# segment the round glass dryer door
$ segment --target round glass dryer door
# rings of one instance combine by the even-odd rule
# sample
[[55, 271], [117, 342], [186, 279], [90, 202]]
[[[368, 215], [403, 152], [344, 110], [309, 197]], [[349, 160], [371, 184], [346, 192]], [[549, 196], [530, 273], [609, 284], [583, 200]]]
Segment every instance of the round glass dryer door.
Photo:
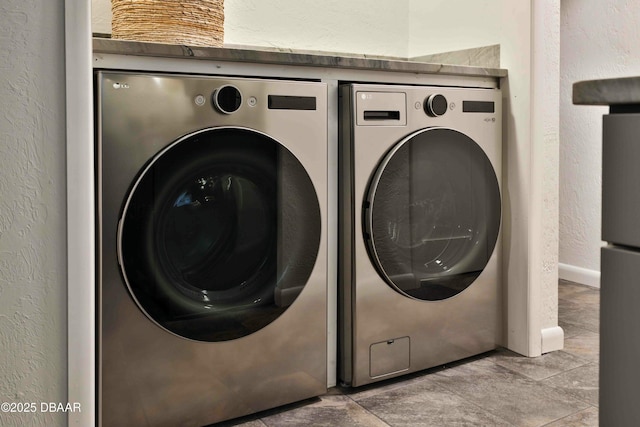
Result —
[[211, 128], [187, 136], [175, 142], [158, 154], [142, 171], [125, 202], [118, 237], [119, 256], [124, 279], [139, 307], [157, 324], [176, 335], [199, 341], [226, 341], [246, 336], [266, 326], [277, 318], [295, 301], [311, 274], [319, 249], [321, 226], [320, 208], [312, 182], [303, 167], [293, 154], [275, 140], [261, 133], [241, 128]]
[[495, 172], [486, 154], [471, 138], [455, 130], [443, 128], [427, 128], [419, 131], [407, 137], [394, 146], [381, 162], [372, 180], [364, 208], [365, 237], [370, 255], [380, 275], [396, 290], [409, 297], [422, 300], [435, 301], [452, 297], [470, 286], [487, 265], [496, 244], [501, 220], [501, 205], [499, 187]]

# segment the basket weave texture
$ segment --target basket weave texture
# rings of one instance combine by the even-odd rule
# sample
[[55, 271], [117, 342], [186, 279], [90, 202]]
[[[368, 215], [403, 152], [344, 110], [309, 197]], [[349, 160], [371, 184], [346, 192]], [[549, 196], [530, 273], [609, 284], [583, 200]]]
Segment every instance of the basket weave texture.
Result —
[[112, 10], [112, 38], [119, 39], [175, 44], [221, 47], [223, 43], [224, 33], [224, 0], [111, 0]]

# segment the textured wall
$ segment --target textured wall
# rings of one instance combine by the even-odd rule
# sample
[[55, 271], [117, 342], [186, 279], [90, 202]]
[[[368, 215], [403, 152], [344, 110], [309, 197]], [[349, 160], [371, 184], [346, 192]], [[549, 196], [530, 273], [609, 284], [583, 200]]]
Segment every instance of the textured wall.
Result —
[[[407, 57], [407, 44], [409, 15], [408, 10], [409, 0], [398, 0], [394, 2], [362, 0], [325, 0], [321, 1], [303, 0], [225, 0], [225, 43], [229, 44], [312, 50]], [[111, 33], [111, 21], [110, 0], [92, 0], [92, 14], [93, 32]]]
[[65, 127], [64, 0], [1, 0], [0, 5], [0, 165], [0, 402], [36, 402], [39, 414], [14, 414], [0, 413], [0, 426], [66, 426], [66, 414], [40, 413], [40, 402], [66, 402], [66, 322]]
[[562, 0], [561, 28], [560, 151], [560, 263], [598, 272], [600, 268], [601, 192], [601, 149], [602, 115], [607, 113], [607, 107], [575, 106], [571, 103], [572, 85], [575, 81], [636, 75], [640, 75], [640, 9], [636, 0]]
[[111, 7], [111, 0], [91, 0], [92, 26], [92, 33], [98, 33], [111, 34], [112, 30], [111, 23], [112, 18]]
[[[225, 43], [231, 44], [380, 55], [403, 57], [409, 57], [495, 44], [499, 43], [500, 2], [492, 0], [458, 0], [454, 2], [442, 0], [401, 0], [394, 2], [359, 0], [342, 1], [338, 0], [313, 1], [309, 0], [225, 0]], [[110, 0], [92, 0], [92, 31], [98, 33], [111, 33], [111, 9]]]
[[409, 57], [452, 51], [491, 45], [500, 44], [504, 34], [502, 22], [502, 5], [500, 1], [492, 0], [410, 0], [410, 28], [408, 40], [409, 46]]
[[302, 0], [225, 0], [225, 43], [290, 48], [306, 50], [318, 50], [334, 52], [360, 53], [407, 57], [408, 11], [409, 0], [399, 0], [392, 2], [361, 0], [326, 0], [322, 1]]

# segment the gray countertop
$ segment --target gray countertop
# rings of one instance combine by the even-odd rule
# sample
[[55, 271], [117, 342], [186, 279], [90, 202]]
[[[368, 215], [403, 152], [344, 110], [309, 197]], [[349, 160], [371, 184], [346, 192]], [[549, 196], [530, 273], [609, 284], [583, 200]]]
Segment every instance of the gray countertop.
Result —
[[93, 54], [108, 54], [146, 56], [168, 58], [181, 58], [235, 62], [243, 62], [333, 68], [389, 71], [424, 74], [437, 74], [494, 77], [499, 78], [507, 76], [507, 69], [493, 68], [420, 62], [401, 58], [384, 57], [352, 54], [298, 51], [281, 49], [239, 48], [231, 47], [215, 48], [178, 45], [118, 40], [94, 37], [93, 42]]
[[573, 104], [580, 105], [621, 105], [640, 104], [640, 77], [626, 77], [624, 78], [616, 78], [595, 80], [583, 81], [577, 82], [573, 84], [573, 92], [572, 96]]

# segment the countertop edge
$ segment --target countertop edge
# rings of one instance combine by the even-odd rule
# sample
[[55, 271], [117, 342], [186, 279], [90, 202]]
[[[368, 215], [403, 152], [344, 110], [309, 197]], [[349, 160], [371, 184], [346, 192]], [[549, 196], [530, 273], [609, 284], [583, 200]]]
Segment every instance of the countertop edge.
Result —
[[459, 75], [504, 78], [508, 74], [506, 69], [501, 69], [456, 65], [427, 63], [411, 61], [401, 58], [397, 59], [360, 56], [352, 56], [345, 54], [334, 54], [287, 51], [280, 51], [232, 48], [226, 47], [205, 47], [144, 42], [110, 39], [93, 37], [93, 54], [108, 54], [208, 60], [231, 62], [244, 62], [315, 67], [337, 68], [403, 72], [407, 73]]
[[572, 89], [572, 101], [574, 105], [598, 105], [602, 106], [617, 105], [627, 105], [640, 104], [640, 77], [622, 77], [618, 78], [599, 79], [580, 81], [574, 83]]

